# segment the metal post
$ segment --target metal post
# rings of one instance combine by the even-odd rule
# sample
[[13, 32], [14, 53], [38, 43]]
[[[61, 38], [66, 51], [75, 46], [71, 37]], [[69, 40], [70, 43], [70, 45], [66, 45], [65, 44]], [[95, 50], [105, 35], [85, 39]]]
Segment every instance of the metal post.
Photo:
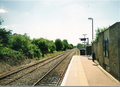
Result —
[[87, 19], [92, 20], [92, 42], [93, 40], [93, 18], [90, 17]]
[[92, 20], [92, 54], [93, 52], [93, 18], [90, 17], [87, 19]]
[[93, 18], [92, 20], [92, 41], [93, 39]]
[[[85, 36], [86, 35], [88, 34], [84, 34], [83, 33], [84, 37], [85, 40]], [[84, 49], [85, 47], [85, 41], [84, 39]]]
[[92, 53], [94, 49], [93, 48], [93, 18], [92, 21]]
[[[84, 49], [85, 47], [85, 40], [84, 41]], [[85, 38], [85, 34], [84, 37]]]

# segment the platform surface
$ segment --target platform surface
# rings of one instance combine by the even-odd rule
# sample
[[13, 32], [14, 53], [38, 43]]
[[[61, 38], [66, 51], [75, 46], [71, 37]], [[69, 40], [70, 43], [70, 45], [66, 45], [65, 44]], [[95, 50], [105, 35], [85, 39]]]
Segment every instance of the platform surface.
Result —
[[82, 56], [74, 55], [69, 65], [63, 80], [61, 86], [120, 86], [120, 83], [113, 77], [102, 69], [103, 68], [98, 65], [95, 65], [97, 64], [91, 61], [93, 60], [91, 60], [87, 57], [86, 56]]

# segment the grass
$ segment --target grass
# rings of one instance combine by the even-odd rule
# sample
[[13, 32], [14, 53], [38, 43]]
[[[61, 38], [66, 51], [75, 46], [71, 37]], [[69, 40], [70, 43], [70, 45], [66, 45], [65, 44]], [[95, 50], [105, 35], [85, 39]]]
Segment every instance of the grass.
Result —
[[59, 52], [55, 51], [53, 53], [49, 53], [45, 55], [45, 57], [49, 57], [57, 55], [65, 51], [57, 51]]
[[37, 57], [36, 56], [35, 60], [39, 60], [50, 57], [57, 55], [63, 52], [66, 52], [64, 51], [55, 51], [52, 53], [48, 53], [44, 55], [46, 56], [42, 57], [39, 58]]

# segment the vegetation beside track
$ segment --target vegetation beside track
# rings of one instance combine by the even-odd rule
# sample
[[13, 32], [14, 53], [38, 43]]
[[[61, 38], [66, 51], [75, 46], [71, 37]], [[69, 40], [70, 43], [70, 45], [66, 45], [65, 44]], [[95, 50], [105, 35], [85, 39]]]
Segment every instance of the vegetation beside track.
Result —
[[[29, 63], [31, 59], [32, 60], [38, 60], [46, 57], [53, 56], [57, 54], [63, 52], [61, 51], [66, 51], [68, 49], [72, 49], [73, 47], [73, 45], [68, 43], [68, 42], [65, 38], [63, 41], [59, 39], [59, 38], [55, 40], [55, 43], [53, 40], [49, 40], [44, 38], [36, 38], [30, 39], [30, 38], [26, 33], [22, 35], [21, 34], [13, 33], [12, 35], [12, 30], [8, 30], [4, 28], [0, 28], [0, 63], [1, 63], [0, 65], [5, 65], [2, 63], [6, 63], [11, 66], [16, 66], [23, 65], [25, 60], [29, 60], [26, 62]], [[3, 21], [1, 21], [0, 24], [1, 25]], [[1, 73], [1, 68], [0, 71]]]
[[55, 51], [52, 53], [45, 54], [45, 56], [44, 57], [36, 58], [31, 59], [24, 56], [23, 56], [21, 60], [20, 59], [15, 62], [15, 57], [14, 59], [7, 57], [6, 56], [6, 61], [1, 60], [0, 63], [0, 67], [1, 65], [0, 70], [0, 74], [1, 74], [8, 71], [12, 70], [20, 66], [28, 64], [35, 62], [38, 62], [36, 61], [40, 60], [53, 56], [57, 55], [65, 51]]

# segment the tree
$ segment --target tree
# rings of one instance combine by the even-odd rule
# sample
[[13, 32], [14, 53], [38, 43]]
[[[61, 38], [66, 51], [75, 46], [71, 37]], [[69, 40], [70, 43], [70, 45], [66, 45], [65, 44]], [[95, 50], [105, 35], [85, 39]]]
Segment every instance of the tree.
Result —
[[94, 31], [96, 31], [96, 36], [94, 41], [92, 42], [98, 42], [99, 33], [100, 33], [108, 29], [108, 27], [104, 27], [102, 28], [96, 28], [98, 29]]
[[[6, 28], [0, 28], [0, 47], [3, 46], [8, 46], [9, 35], [13, 34], [10, 32], [13, 30], [8, 30], [8, 31], [4, 29]], [[3, 21], [4, 23], [4, 21], [0, 16], [0, 25], [1, 25]]]
[[74, 47], [73, 44], [70, 44], [71, 48], [69, 49], [72, 49]]
[[4, 21], [0, 16], [0, 25], [1, 25], [3, 21], [4, 23]]
[[31, 46], [29, 46], [31, 42], [30, 41], [30, 37], [26, 35], [28, 34], [20, 35], [22, 34], [13, 34], [15, 35], [11, 35], [9, 40], [10, 48], [15, 49], [13, 50], [24, 52], [22, 53], [26, 53], [31, 49], [29, 47]]
[[30, 50], [28, 52], [28, 56], [31, 58], [38, 57], [39, 59], [42, 55], [42, 53], [40, 49], [34, 44], [30, 44]]
[[78, 48], [84, 47], [84, 44], [78, 43], [77, 45], [77, 49]]
[[63, 43], [63, 49], [65, 52], [68, 47], [68, 43], [67, 45], [65, 42], [61, 42]]
[[48, 45], [48, 52], [52, 53], [54, 53], [52, 52], [56, 50], [56, 46], [54, 42], [52, 41], [47, 40], [49, 41], [47, 41]]
[[8, 44], [9, 40], [9, 37], [11, 33], [11, 30], [7, 30], [9, 31], [5, 30], [5, 28], [0, 28], [0, 46], [8, 46], [9, 42]]
[[43, 39], [44, 38], [40, 38], [38, 39], [33, 39], [32, 43], [38, 46], [38, 48], [42, 51], [42, 55], [44, 58], [44, 53], [45, 55], [48, 51], [48, 47], [47, 40]]
[[11, 35], [9, 41], [9, 47], [13, 49], [14, 50], [19, 51], [23, 53], [30, 58], [38, 57], [38, 58], [42, 56], [42, 53], [39, 47], [33, 43], [32, 45], [32, 41], [31, 41], [29, 36], [27, 36], [26, 32], [24, 35], [18, 34], [14, 33], [16, 34]]
[[65, 39], [64, 38], [63, 43], [64, 47], [63, 48], [64, 52], [66, 49], [69, 49], [69, 45], [67, 40]]
[[63, 41], [64, 42], [67, 44], [68, 44], [68, 42], [65, 38]]
[[59, 51], [63, 49], [63, 44], [61, 40], [59, 39], [57, 39], [55, 40], [56, 50]]

